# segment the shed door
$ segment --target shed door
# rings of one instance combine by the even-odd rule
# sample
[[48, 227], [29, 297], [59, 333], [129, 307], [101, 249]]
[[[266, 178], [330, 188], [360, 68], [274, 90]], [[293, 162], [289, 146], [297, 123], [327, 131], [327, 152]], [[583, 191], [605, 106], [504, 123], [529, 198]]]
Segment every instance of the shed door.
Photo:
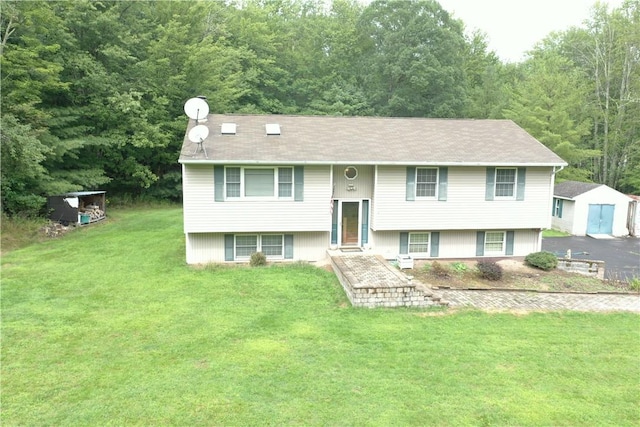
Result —
[[612, 234], [614, 211], [614, 205], [600, 204], [590, 204], [589, 208], [587, 230], [587, 234]]

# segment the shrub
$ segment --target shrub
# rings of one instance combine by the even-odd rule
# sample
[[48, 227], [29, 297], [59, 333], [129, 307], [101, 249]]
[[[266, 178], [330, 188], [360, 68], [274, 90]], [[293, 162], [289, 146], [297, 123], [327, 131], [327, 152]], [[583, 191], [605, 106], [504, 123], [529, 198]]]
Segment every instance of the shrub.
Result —
[[467, 271], [468, 270], [468, 266], [465, 263], [458, 261], [451, 263], [451, 267], [455, 272], [459, 273], [463, 273]]
[[431, 266], [430, 271], [432, 274], [438, 277], [444, 278], [449, 277], [449, 272], [448, 268], [444, 265], [436, 261], [434, 261]]
[[629, 282], [629, 286], [631, 290], [636, 291], [640, 291], [640, 277], [633, 277]]
[[525, 263], [533, 267], [547, 271], [551, 270], [557, 267], [558, 261], [557, 257], [553, 253], [546, 251], [542, 251], [538, 252], [532, 253], [525, 257]]
[[267, 264], [267, 260], [265, 255], [261, 252], [256, 252], [252, 254], [251, 253], [250, 262], [251, 267], [264, 266]]
[[476, 266], [478, 270], [480, 277], [492, 281], [498, 281], [502, 279], [503, 273], [502, 267], [493, 261], [478, 261]]

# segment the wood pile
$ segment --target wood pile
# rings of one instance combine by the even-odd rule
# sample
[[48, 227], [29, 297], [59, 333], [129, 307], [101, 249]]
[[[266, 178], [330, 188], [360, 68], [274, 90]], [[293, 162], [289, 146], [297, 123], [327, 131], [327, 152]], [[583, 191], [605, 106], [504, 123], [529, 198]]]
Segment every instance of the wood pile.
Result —
[[105, 217], [105, 212], [98, 207], [100, 206], [94, 205], [87, 205], [82, 213], [84, 214], [88, 214], [90, 217], [90, 222], [96, 221], [101, 219]]
[[57, 237], [64, 234], [70, 230], [70, 226], [65, 226], [58, 222], [53, 222], [51, 221], [42, 227], [40, 231], [49, 237]]

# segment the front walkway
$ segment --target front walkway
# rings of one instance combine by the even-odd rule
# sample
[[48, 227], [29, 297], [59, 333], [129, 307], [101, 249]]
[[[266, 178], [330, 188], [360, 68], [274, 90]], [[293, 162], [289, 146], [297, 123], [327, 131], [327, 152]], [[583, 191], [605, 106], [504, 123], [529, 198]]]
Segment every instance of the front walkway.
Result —
[[528, 291], [465, 290], [439, 289], [433, 291], [434, 295], [440, 296], [443, 301], [447, 301], [450, 307], [472, 307], [481, 309], [502, 310], [525, 310], [546, 311], [563, 310], [608, 312], [613, 311], [627, 311], [640, 313], [640, 295], [616, 294], [590, 294], [568, 293], [548, 293]]

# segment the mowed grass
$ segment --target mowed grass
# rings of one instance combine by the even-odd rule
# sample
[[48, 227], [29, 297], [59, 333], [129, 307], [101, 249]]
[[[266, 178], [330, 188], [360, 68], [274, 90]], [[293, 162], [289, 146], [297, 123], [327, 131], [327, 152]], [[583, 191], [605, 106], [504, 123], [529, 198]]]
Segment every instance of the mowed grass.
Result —
[[466, 310], [352, 309], [335, 277], [329, 271], [301, 264], [266, 267], [190, 267], [185, 264], [181, 209], [166, 208], [112, 211], [108, 220], [64, 236], [4, 254], [2, 262], [2, 425], [213, 425], [228, 426], [269, 425], [448, 426], [471, 425], [637, 426], [640, 421], [640, 316], [632, 314], [538, 313], [523, 315]]

